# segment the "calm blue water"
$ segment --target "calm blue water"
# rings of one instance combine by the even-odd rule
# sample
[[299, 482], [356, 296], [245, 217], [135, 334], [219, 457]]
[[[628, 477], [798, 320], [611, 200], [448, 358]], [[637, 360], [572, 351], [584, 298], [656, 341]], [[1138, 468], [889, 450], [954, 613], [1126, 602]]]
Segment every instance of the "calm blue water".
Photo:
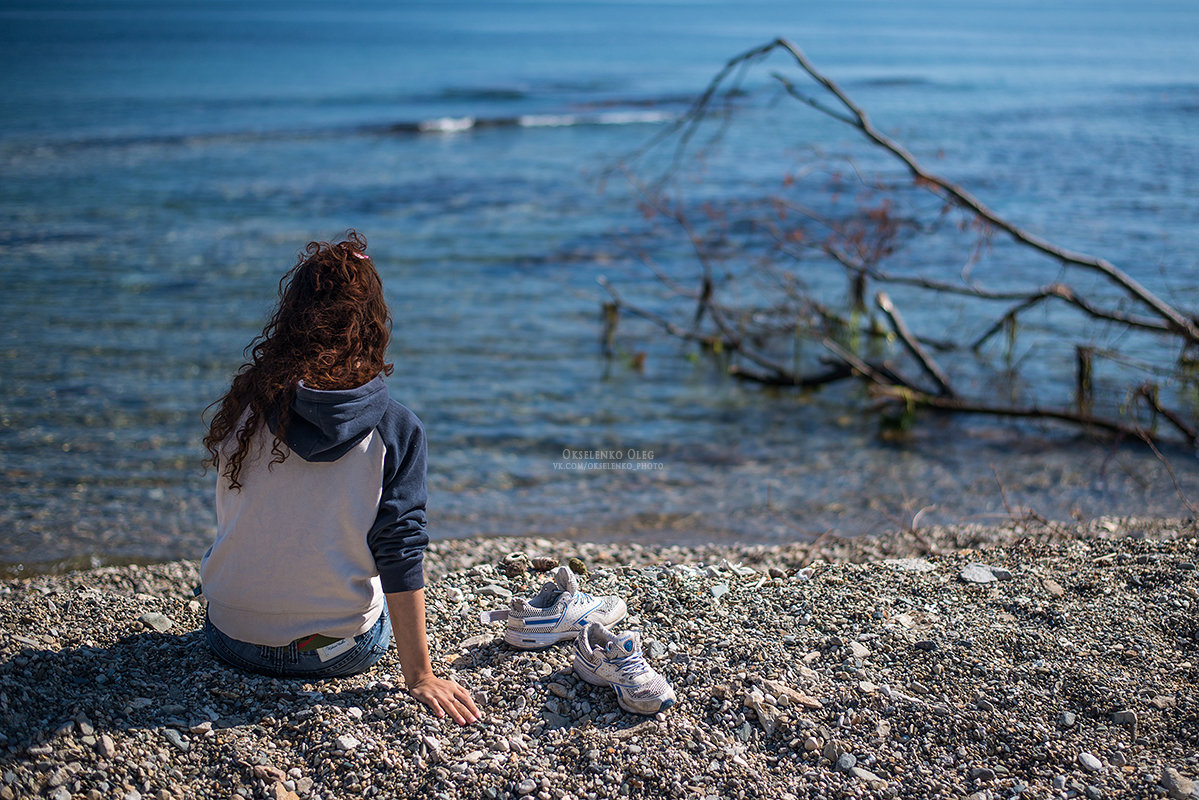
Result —
[[[684, 347], [627, 321], [613, 363], [599, 357], [600, 273], [633, 298], [659, 305], [659, 288], [626, 246], [648, 231], [626, 182], [597, 179], [603, 168], [659, 132], [730, 56], [782, 34], [792, 39], [915, 153], [1027, 227], [1069, 246], [1104, 255], [1179, 304], [1199, 308], [1199, 8], [1192, 2], [1045, 0], [789, 2], [201, 2], [0, 2], [0, 562], [45, 568], [66, 560], [197, 557], [212, 535], [211, 478], [199, 472], [202, 409], [218, 397], [269, 309], [278, 278], [305, 242], [356, 227], [368, 237], [396, 315], [393, 392], [424, 418], [432, 441], [433, 534], [540, 533], [666, 541], [716, 539], [777, 542], [831, 530], [852, 534], [894, 529], [926, 505], [925, 521], [986, 521], [1005, 515], [1002, 497], [1051, 517], [1121, 513], [1188, 514], [1169, 476], [1152, 455], [1042, 426], [1015, 428], [980, 419], [928, 419], [906, 443], [883, 443], [875, 423], [845, 413], [848, 388], [809, 398], [734, 385]], [[765, 68], [748, 75], [743, 110], [699, 195], [729, 201], [778, 190], [781, 175], [812, 145], [835, 155], [853, 149], [850, 133], [778, 97]], [[1051, 282], [1059, 274], [997, 243], [988, 280], [996, 285]], [[592, 472], [563, 468], [563, 449], [642, 451], [648, 469]], [[1051, 350], [1054, 320], [1023, 354], [1022, 381], [1069, 374], [1068, 356]], [[686, 245], [670, 234], [648, 240], [662, 268], [680, 277], [695, 273]], [[914, 310], [913, 325], [972, 331], [966, 310], [952, 304]], [[959, 274], [962, 255], [932, 245], [896, 262]], [[1199, 499], [1199, 469], [1190, 453], [1167, 453], [1186, 493]], [[510, 123], [454, 133], [411, 131], [461, 117]], [[646, 353], [644, 370], [630, 367], [630, 354]]]

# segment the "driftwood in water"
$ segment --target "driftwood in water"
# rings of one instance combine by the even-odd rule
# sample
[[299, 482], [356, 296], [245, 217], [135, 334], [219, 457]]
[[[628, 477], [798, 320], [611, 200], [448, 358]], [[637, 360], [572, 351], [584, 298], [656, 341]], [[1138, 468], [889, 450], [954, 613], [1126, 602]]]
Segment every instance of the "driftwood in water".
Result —
[[[791, 43], [781, 38], [736, 56], [717, 74], [686, 115], [619, 166], [641, 194], [646, 216], [668, 220], [686, 234], [700, 268], [695, 290], [645, 259], [669, 294], [692, 310], [673, 314], [647, 303], [628, 302], [611, 282], [600, 279], [611, 298], [605, 306], [604, 352], [609, 356], [621, 312], [646, 319], [671, 336], [700, 345], [725, 359], [730, 376], [771, 386], [815, 389], [854, 378], [864, 380], [874, 404], [901, 408], [908, 419], [917, 409], [1055, 420], [1099, 432], [1144, 440], [1177, 439], [1199, 447], [1195, 411], [1179, 411], [1180, 383], [1199, 394], [1199, 378], [1185, 374], [1199, 371], [1197, 316], [1173, 306], [1106, 259], [1063, 248], [1001, 216], [965, 188], [929, 170], [895, 140], [878, 130], [864, 110]], [[764, 213], [755, 227], [777, 254], [798, 262], [815, 250], [849, 280], [845, 299], [838, 304], [802, 287], [791, 270], [772, 261], [759, 269], [780, 288], [773, 295], [759, 296], [757, 305], [726, 299], [731, 280], [716, 268], [713, 238], [683, 201], [666, 190], [670, 177], [683, 170], [694, 148], [703, 159], [709, 146], [694, 147], [701, 126], [728, 111], [747, 69], [774, 53], [782, 53], [816, 94], [809, 94], [789, 76], [772, 73], [786, 95], [856, 130], [868, 144], [895, 160], [911, 179], [905, 190], [938, 199], [942, 216], [952, 209], [984, 240], [1000, 235], [1031, 256], [1044, 259], [1058, 272], [1098, 276], [1108, 287], [1106, 299], [1090, 299], [1062, 280], [1049, 280], [1025, 291], [987, 289], [967, 279], [957, 283], [926, 275], [895, 274], [883, 267], [904, 230], [919, 230], [923, 222], [899, 219], [888, 204], [863, 205], [853, 220], [832, 221], [811, 208], [776, 198], [769, 202], [780, 219], [793, 214], [833, 232], [822, 238], [807, 237], [799, 227], [788, 230]], [[1118, 343], [1126, 331], [1156, 338], [1154, 346], [1177, 358], [1170, 372], [1136, 369], [1137, 359], [1128, 353], [1095, 346], [1080, 327], [1081, 341], [1070, 343], [1076, 363], [1074, 381], [1063, 380], [1074, 396], [1062, 402], [1044, 403], [965, 391], [971, 383], [954, 377], [954, 367], [929, 351], [976, 355], [1001, 332], [1013, 341], [1024, 317], [1055, 302], [1104, 327]], [[865, 300], [871, 284], [900, 286], [930, 305], [950, 296], [973, 305], [971, 318], [981, 321], [975, 334], [914, 331], [889, 293], [876, 290], [874, 307], [886, 322], [875, 319]], [[1122, 365], [1130, 375], [1121, 399], [1100, 403], [1095, 394], [1095, 363], [1100, 359]], [[665, 178], [647, 184], [637, 177], [639, 158], [665, 144], [674, 148]], [[823, 356], [805, 361], [779, 357], [787, 342], [817, 342]], [[904, 375], [888, 345], [897, 343], [921, 380]], [[723, 133], [728, 116], [718, 122]]]

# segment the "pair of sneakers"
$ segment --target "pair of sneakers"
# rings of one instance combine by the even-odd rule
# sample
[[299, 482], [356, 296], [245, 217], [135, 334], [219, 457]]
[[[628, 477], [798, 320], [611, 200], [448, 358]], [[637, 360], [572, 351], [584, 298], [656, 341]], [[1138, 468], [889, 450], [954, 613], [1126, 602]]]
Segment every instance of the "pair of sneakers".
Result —
[[581, 591], [574, 573], [566, 565], [557, 569], [537, 594], [529, 598], [513, 598], [507, 611], [484, 613], [486, 622], [505, 618], [508, 624], [503, 638], [509, 645], [522, 649], [538, 649], [573, 638], [575, 642], [573, 665], [576, 674], [588, 684], [612, 687], [621, 708], [632, 713], [653, 714], [671, 707], [676, 699], [670, 686], [645, 660], [639, 632], [615, 634], [608, 628], [626, 617], [628, 608], [622, 598], [611, 596], [594, 596]]

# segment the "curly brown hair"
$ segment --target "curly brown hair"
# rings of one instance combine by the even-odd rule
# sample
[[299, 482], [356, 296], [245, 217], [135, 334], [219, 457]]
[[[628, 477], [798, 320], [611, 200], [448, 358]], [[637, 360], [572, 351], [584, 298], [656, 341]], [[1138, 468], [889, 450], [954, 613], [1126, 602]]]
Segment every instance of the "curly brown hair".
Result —
[[[381, 279], [366, 253], [366, 239], [351, 229], [339, 243], [310, 242], [299, 256], [296, 265], [280, 279], [279, 304], [266, 326], [244, 351], [248, 361], [239, 368], [228, 391], [212, 407], [219, 406], [203, 441], [209, 455], [204, 464], [219, 468], [233, 490], [240, 489], [239, 475], [252, 441], [265, 420], [274, 427], [271, 465], [285, 460], [289, 451], [283, 446], [298, 382], [320, 390], [349, 389], [365, 384], [381, 373], [391, 375], [393, 365], [384, 361], [393, 322], [383, 294]], [[234, 436], [237, 447], [222, 460], [222, 448]]]

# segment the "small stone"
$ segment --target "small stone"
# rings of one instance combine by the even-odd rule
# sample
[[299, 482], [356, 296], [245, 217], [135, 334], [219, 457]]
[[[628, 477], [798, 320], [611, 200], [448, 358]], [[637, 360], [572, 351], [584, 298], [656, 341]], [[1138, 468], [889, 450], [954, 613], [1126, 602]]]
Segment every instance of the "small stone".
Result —
[[179, 732], [173, 728], [165, 728], [162, 735], [177, 749], [182, 752], [187, 752], [190, 748], [190, 744], [184, 740]]
[[1109, 763], [1116, 767], [1121, 767], [1125, 766], [1129, 763], [1127, 758], [1122, 751], [1116, 750], [1108, 758]]
[[970, 777], [981, 782], [989, 782], [994, 780], [996, 776], [995, 770], [985, 767], [970, 769]]
[[512, 592], [505, 588], [496, 584], [489, 584], [478, 589], [476, 593], [481, 596], [488, 597], [493, 597], [504, 600], [512, 598]]
[[555, 569], [559, 566], [559, 562], [556, 558], [541, 556], [531, 558], [530, 565], [534, 570], [541, 572], [546, 572]]
[[491, 750], [498, 752], [509, 752], [511, 747], [510, 743], [507, 739], [500, 737], [491, 746]]
[[1162, 695], [1158, 695], [1153, 697], [1149, 702], [1153, 707], [1159, 710], [1164, 710], [1173, 707], [1176, 703], [1176, 699], [1174, 696]]
[[164, 633], [173, 626], [173, 622], [169, 618], [162, 614], [157, 612], [149, 612], [139, 616], [139, 621], [148, 627], [159, 633]]
[[1057, 582], [1051, 579], [1045, 579], [1042, 584], [1046, 591], [1052, 596], [1056, 598], [1060, 598], [1064, 596], [1065, 592], [1064, 588]]
[[884, 782], [882, 778], [876, 774], [863, 768], [854, 766], [848, 772], [859, 780], [871, 785], [873, 785]]
[[517, 791], [522, 795], [528, 795], [535, 791], [538, 787], [538, 783], [534, 780], [530, 778], [527, 778], [520, 782], [517, 787]]
[[1162, 776], [1160, 780], [1161, 785], [1173, 800], [1185, 800], [1195, 792], [1195, 785], [1194, 781], [1185, 777], [1175, 769], [1167, 767], [1163, 769]]
[[346, 752], [350, 752], [359, 746], [361, 742], [351, 735], [347, 734], [339, 735], [335, 740], [335, 744], [338, 749]]
[[931, 652], [935, 652], [939, 649], [939, 645], [936, 641], [930, 640], [923, 640], [915, 643], [914, 647], [919, 650]]
[[274, 784], [270, 794], [271, 800], [299, 800], [299, 795], [294, 791], [288, 788], [282, 781]]
[[821, 745], [819, 740], [814, 737], [808, 736], [803, 743], [803, 749], [807, 752], [811, 752], [820, 749]]
[[257, 764], [253, 766], [253, 771], [256, 777], [265, 781], [273, 783], [281, 783], [287, 779], [287, 775], [281, 770], [275, 767], [268, 765]]
[[1102, 790], [1098, 787], [1093, 785], [1089, 785], [1085, 787], [1084, 793], [1088, 800], [1100, 800], [1103, 796]]
[[724, 595], [728, 593], [730, 589], [729, 585], [725, 583], [719, 583], [710, 587], [709, 591], [713, 598], [714, 599], [719, 600]]
[[59, 786], [48, 796], [53, 800], [70, 800], [71, 796], [70, 790], [64, 786]]
[[115, 745], [111, 737], [106, 734], [102, 734], [99, 738], [96, 747], [97, 752], [103, 759], [112, 759], [116, 752]]
[[1115, 724], [1131, 727], [1136, 727], [1138, 720], [1136, 712], [1132, 710], [1115, 711], [1112, 715], [1112, 719]]
[[1064, 728], [1070, 728], [1074, 726], [1076, 722], [1076, 715], [1069, 711], [1063, 711], [1059, 717], [1059, 725]]
[[572, 557], [568, 560], [567, 564], [570, 570], [576, 574], [584, 576], [589, 574], [588, 568], [582, 559], [576, 557]]
[[564, 699], [569, 696], [569, 688], [563, 684], [554, 682], [550, 684], [548, 688], [551, 693], [557, 697]]
[[838, 771], [847, 772], [853, 769], [857, 763], [856, 757], [850, 753], [844, 753], [836, 760], [836, 768]]
[[822, 756], [832, 763], [836, 763], [844, 752], [838, 743], [830, 739], [824, 745], [822, 749]]
[[768, 570], [769, 577], [773, 579], [782, 579], [786, 577], [786, 571], [776, 566], [771, 566]]
[[529, 560], [527, 555], [522, 552], [514, 552], [509, 554], [505, 557], [501, 566], [504, 573], [509, 576], [513, 577], [525, 574], [528, 570], [529, 566]]
[[865, 645], [855, 641], [850, 643], [850, 649], [852, 654], [855, 658], [864, 659], [870, 657], [871, 652]]
[[204, 721], [189, 727], [189, 732], [194, 735], [206, 735], [213, 730], [213, 725], [211, 721]]
[[978, 584], [984, 584], [996, 581], [998, 578], [994, 573], [991, 568], [983, 564], [974, 563], [968, 565], [961, 570], [959, 578], [966, 582]]
[[1090, 753], [1085, 751], [1079, 753], [1077, 760], [1080, 766], [1089, 772], [1095, 773], [1103, 770], [1103, 764], [1097, 757]]

